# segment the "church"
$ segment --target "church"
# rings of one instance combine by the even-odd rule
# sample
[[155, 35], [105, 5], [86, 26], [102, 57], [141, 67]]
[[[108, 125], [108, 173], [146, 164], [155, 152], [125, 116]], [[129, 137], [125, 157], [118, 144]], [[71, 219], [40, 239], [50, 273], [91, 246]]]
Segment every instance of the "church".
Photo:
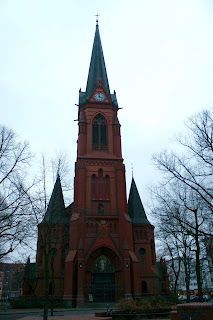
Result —
[[68, 304], [80, 306], [87, 302], [91, 301], [99, 303], [118, 301], [122, 298], [126, 299], [137, 298], [148, 295], [168, 293], [168, 279], [165, 264], [156, 262], [154, 234], [154, 227], [147, 218], [134, 179], [132, 179], [128, 202], [126, 195], [125, 167], [123, 162], [121, 144], [121, 133], [118, 115], [119, 110], [116, 92], [112, 93], [110, 91], [100, 36], [98, 22], [97, 22], [86, 88], [85, 92], [79, 90], [77, 157], [75, 165], [74, 192], [74, 202], [65, 208], [60, 179], [58, 175], [44, 219], [38, 226], [38, 235], [36, 263], [31, 265], [28, 260], [28, 266], [32, 272], [25, 284], [24, 295], [31, 295], [44, 296], [45, 292], [44, 257], [44, 244], [43, 244], [45, 225], [51, 226], [49, 236], [52, 260], [49, 264], [49, 286], [50, 294], [54, 281], [54, 298], [65, 300]]

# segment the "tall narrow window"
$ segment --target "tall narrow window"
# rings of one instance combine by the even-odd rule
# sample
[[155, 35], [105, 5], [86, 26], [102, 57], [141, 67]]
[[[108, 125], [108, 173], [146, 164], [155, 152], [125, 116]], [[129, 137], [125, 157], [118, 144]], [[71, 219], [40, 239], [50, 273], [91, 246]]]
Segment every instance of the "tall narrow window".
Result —
[[151, 253], [152, 265], [156, 264], [155, 263], [155, 258], [154, 247], [154, 243], [152, 239], [151, 238], [150, 245], [151, 249]]
[[109, 196], [109, 175], [106, 175], [105, 178], [106, 192], [106, 199], [107, 199], [111, 198]]
[[95, 199], [95, 188], [96, 180], [96, 176], [94, 173], [92, 176], [92, 199]]
[[99, 169], [98, 173], [99, 187], [99, 198], [102, 198], [102, 186], [103, 174], [103, 170], [101, 169]]
[[92, 128], [93, 132], [92, 131], [93, 137], [92, 141], [93, 145], [93, 150], [107, 150], [107, 127], [105, 118], [100, 114], [98, 114], [95, 118], [93, 122]]

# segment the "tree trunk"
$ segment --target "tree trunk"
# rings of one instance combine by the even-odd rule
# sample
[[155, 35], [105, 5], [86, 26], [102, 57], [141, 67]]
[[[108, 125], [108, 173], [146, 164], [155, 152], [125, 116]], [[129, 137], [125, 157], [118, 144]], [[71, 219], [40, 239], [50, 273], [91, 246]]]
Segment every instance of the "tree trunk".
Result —
[[194, 211], [195, 216], [196, 228], [195, 236], [196, 248], [196, 273], [197, 277], [198, 291], [199, 300], [201, 303], [203, 299], [202, 292], [202, 287], [201, 274], [200, 257], [200, 248], [198, 232], [198, 223], [197, 214], [197, 210]]
[[49, 296], [49, 265], [48, 267], [49, 256], [47, 252], [45, 254], [45, 298], [44, 309], [43, 320], [47, 320], [48, 318], [48, 312]]
[[[188, 260], [186, 255], [184, 252], [183, 259], [184, 266], [185, 272], [185, 282], [186, 286], [187, 298], [187, 303], [191, 302], [190, 301], [190, 289], [189, 291], [190, 283], [190, 275], [188, 261], [186, 260]], [[185, 248], [186, 250], [186, 247]]]
[[53, 258], [54, 260], [53, 255], [53, 254], [52, 252], [51, 259], [51, 276], [52, 274], [51, 279], [52, 288], [51, 295], [51, 316], [53, 316], [53, 312], [54, 296], [55, 289], [54, 276], [54, 268], [53, 261], [54, 263]]

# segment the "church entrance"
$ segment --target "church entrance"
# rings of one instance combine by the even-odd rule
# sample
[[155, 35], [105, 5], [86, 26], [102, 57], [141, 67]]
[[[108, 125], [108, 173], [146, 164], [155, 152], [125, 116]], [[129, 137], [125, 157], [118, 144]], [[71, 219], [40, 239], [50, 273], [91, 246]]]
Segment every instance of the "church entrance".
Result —
[[94, 262], [92, 267], [91, 282], [91, 289], [93, 297], [93, 301], [96, 302], [111, 302], [115, 301], [115, 276], [114, 267], [111, 260], [106, 256], [104, 255], [100, 255]]

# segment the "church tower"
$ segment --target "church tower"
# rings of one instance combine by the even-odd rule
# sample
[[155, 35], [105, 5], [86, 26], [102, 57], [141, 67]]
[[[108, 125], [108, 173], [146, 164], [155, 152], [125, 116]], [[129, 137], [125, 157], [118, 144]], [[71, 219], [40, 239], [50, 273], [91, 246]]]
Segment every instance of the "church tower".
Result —
[[122, 158], [120, 124], [118, 118], [118, 104], [115, 90], [112, 95], [110, 91], [100, 36], [98, 23], [97, 22], [87, 84], [85, 92], [79, 91], [78, 121], [79, 131], [77, 145], [77, 160], [75, 166], [74, 193], [74, 202], [72, 208], [72, 215], [70, 223], [69, 252], [65, 262], [64, 300], [71, 300], [76, 299], [78, 305], [83, 304], [89, 297], [96, 302], [118, 301], [121, 297], [125, 298], [140, 297], [142, 293], [153, 293], [159, 291], [158, 278], [155, 255], [153, 227], [147, 219], [135, 183], [133, 179], [130, 193], [129, 204], [127, 204], [126, 193], [125, 168]]
[[[134, 179], [132, 179], [128, 204], [126, 197], [126, 191], [125, 168], [122, 157], [120, 124], [118, 118], [118, 103], [115, 91], [111, 94], [108, 80], [100, 36], [98, 22], [96, 28], [86, 89], [85, 93], [79, 90], [77, 158], [75, 165], [74, 192], [74, 202], [65, 209], [61, 185], [58, 176], [45, 217], [45, 223], [51, 222], [53, 236], [49, 247], [56, 252], [53, 263], [55, 272], [49, 284], [54, 283], [55, 289], [55, 298], [61, 298], [71, 304], [81, 305], [88, 301], [101, 302], [110, 302], [117, 301], [123, 298], [138, 298], [144, 295], [166, 293], [166, 271], [160, 272], [156, 262], [154, 238], [154, 228], [147, 219]], [[43, 253], [45, 249], [41, 241], [44, 236], [44, 220], [39, 226], [39, 232], [37, 250], [37, 260], [34, 268], [37, 279], [34, 291], [37, 295], [44, 296], [44, 260]], [[26, 292], [32, 291], [29, 286]]]

